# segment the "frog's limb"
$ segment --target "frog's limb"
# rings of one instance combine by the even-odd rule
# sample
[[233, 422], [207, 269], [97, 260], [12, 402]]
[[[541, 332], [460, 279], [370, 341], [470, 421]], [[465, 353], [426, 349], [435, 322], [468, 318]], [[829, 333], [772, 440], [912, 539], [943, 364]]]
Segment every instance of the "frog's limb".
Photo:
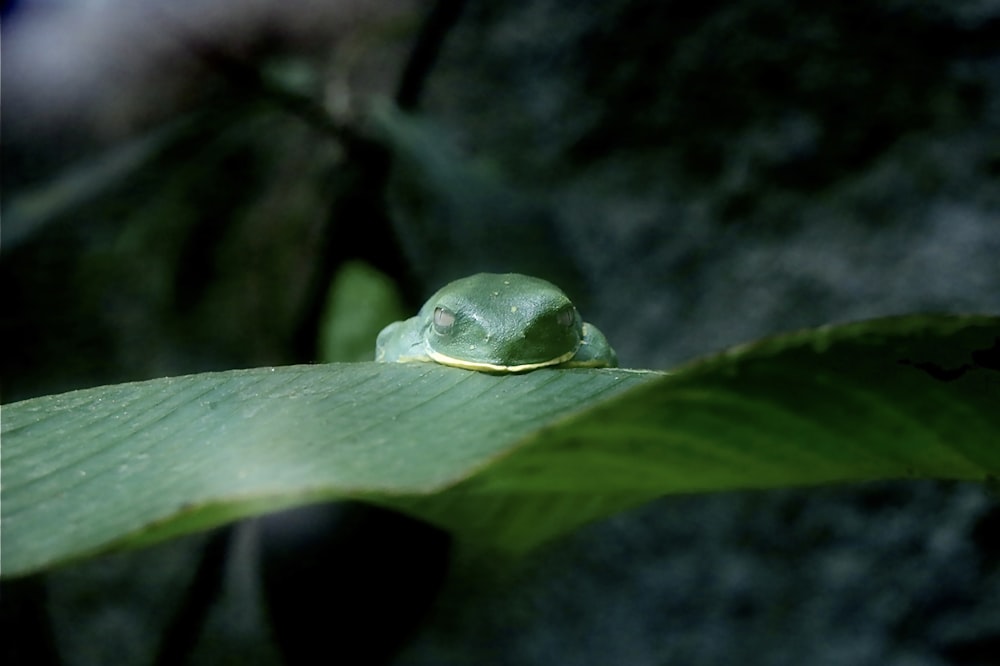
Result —
[[617, 356], [614, 350], [609, 344], [601, 331], [593, 325], [585, 322], [582, 326], [582, 338], [580, 346], [573, 358], [564, 363], [559, 367], [617, 367]]
[[413, 317], [406, 320], [394, 322], [385, 327], [379, 334], [376, 341], [375, 362], [430, 362], [431, 360], [426, 353], [421, 330], [419, 317]]

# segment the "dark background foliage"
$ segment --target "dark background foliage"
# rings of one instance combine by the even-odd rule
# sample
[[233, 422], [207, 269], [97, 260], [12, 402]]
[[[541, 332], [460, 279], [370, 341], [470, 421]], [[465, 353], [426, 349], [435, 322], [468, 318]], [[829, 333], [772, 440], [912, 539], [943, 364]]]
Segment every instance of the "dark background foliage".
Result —
[[[200, 371], [317, 360], [317, 330], [330, 281], [346, 260], [363, 259], [397, 280], [409, 309], [444, 281], [479, 270], [518, 270], [559, 282], [616, 346], [624, 366], [659, 368], [780, 330], [910, 311], [1000, 312], [1000, 2], [893, 0], [864, 3], [741, 0], [737, 2], [437, 2], [254, 2], [8, 4], [3, 25], [3, 401], [125, 380]], [[293, 565], [326, 552], [287, 598], [328, 622], [329, 633], [312, 638], [330, 654], [357, 657], [350, 635], [388, 647], [410, 638], [393, 663], [1000, 664], [1000, 513], [982, 488], [933, 483], [910, 484], [666, 499], [595, 525], [539, 554], [515, 573], [456, 567], [439, 597], [431, 595], [445, 560], [442, 536], [393, 522], [372, 539], [369, 520], [349, 508], [248, 523], [226, 532], [96, 561], [4, 587], [4, 647], [23, 663], [46, 657], [66, 663], [277, 663], [283, 639], [267, 563], [290, 553]], [[354, 627], [337, 575], [376, 601], [370, 633]], [[316, 533], [336, 535], [333, 550], [291, 551]], [[394, 99], [404, 112], [368, 113], [377, 99]], [[413, 635], [422, 599], [434, 606]], [[275, 536], [294, 520], [305, 528]]]

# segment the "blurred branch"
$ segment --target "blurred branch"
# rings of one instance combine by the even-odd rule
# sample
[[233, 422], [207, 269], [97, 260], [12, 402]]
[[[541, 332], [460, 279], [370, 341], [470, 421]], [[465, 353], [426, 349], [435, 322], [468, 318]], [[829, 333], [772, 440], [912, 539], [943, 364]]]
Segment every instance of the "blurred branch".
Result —
[[438, 0], [427, 17], [402, 75], [396, 95], [396, 104], [403, 109], [414, 109], [417, 104], [427, 78], [435, 63], [448, 33], [457, 22], [465, 5], [465, 0]]
[[[365, 220], [352, 228], [352, 242], [347, 244], [336, 234], [332, 222], [326, 229], [322, 256], [295, 335], [294, 345], [296, 356], [300, 361], [314, 361], [317, 357], [320, 323], [329, 287], [337, 270], [348, 259], [362, 259], [393, 278], [400, 288], [402, 298], [408, 307], [419, 305], [420, 287], [415, 280], [386, 209], [385, 194], [395, 155], [391, 145], [378, 136], [344, 133], [344, 137], [353, 139], [345, 143], [345, 170], [340, 174], [339, 191], [333, 198], [334, 204], [330, 219]], [[438, 0], [425, 19], [400, 79], [395, 98], [399, 108], [410, 109], [415, 107], [436, 61], [448, 32], [455, 26], [465, 0]]]
[[0, 214], [4, 220], [3, 239], [4, 250], [10, 251], [40, 232], [52, 221], [106, 192], [158, 154], [188, 128], [192, 121], [191, 117], [185, 117], [122, 145], [116, 146], [97, 157], [89, 157], [70, 167], [45, 183], [26, 192], [16, 194], [4, 205]]
[[353, 133], [349, 125], [338, 121], [324, 106], [309, 95], [292, 90], [266, 77], [258, 63], [229, 53], [209, 38], [201, 36], [196, 29], [182, 23], [177, 19], [163, 14], [164, 19], [173, 22], [176, 28], [169, 33], [189, 53], [199, 62], [222, 77], [227, 82], [251, 99], [267, 103], [299, 119], [332, 138], [343, 140]]

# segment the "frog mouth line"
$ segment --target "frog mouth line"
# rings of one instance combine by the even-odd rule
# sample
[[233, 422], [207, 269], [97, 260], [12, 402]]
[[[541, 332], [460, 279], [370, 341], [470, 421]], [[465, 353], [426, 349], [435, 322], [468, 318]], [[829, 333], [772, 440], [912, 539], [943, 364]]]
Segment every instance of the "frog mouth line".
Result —
[[513, 373], [522, 372], [555, 365], [568, 361], [577, 353], [576, 348], [553, 359], [534, 363], [511, 365], [505, 365], [459, 359], [445, 355], [427, 348], [425, 353], [436, 362], [445, 365], [469, 370]]

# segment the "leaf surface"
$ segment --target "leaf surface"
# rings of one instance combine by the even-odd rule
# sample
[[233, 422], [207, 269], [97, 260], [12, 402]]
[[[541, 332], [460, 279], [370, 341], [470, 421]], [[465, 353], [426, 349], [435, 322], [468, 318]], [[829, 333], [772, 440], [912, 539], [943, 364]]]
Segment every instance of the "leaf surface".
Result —
[[263, 512], [334, 498], [360, 498], [400, 508], [447, 527], [468, 540], [512, 551], [521, 551], [588, 521], [665, 494], [909, 478], [981, 480], [1000, 475], [1000, 317], [910, 316], [828, 327], [774, 337], [687, 364], [670, 374], [614, 369], [541, 370], [521, 375], [496, 376], [427, 364], [354, 363], [237, 370], [101, 387], [13, 403], [2, 408], [2, 519], [3, 575], [20, 575], [121, 546], [142, 545]]

